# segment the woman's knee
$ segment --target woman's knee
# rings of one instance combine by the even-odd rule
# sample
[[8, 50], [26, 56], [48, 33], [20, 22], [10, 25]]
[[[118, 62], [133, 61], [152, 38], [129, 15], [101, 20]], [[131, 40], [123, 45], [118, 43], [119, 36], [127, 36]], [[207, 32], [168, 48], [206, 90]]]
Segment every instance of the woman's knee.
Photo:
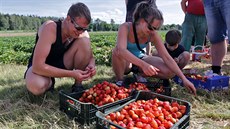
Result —
[[175, 72], [174, 74], [171, 70], [167, 69], [168, 70], [165, 69], [163, 70], [161, 70], [162, 75], [161, 75], [164, 79], [168, 79], [173, 77], [174, 75], [175, 77]]

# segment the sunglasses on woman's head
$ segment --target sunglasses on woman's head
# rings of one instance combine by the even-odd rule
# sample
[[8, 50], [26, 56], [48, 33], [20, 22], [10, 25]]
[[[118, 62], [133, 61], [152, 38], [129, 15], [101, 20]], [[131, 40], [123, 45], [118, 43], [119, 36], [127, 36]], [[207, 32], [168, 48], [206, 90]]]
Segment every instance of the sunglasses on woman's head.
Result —
[[89, 29], [81, 27], [73, 20], [75, 19], [71, 18], [71, 22], [74, 26], [77, 31], [85, 31]]

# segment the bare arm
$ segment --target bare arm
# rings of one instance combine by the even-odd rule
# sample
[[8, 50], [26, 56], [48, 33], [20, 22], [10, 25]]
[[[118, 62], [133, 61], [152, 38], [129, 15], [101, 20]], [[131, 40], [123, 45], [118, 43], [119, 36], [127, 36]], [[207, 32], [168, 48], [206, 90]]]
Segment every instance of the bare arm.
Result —
[[184, 13], [188, 12], [186, 11], [187, 5], [186, 4], [188, 0], [182, 0], [181, 3], [181, 8]]
[[151, 42], [149, 42], [147, 47], [146, 48], [146, 55], [151, 55], [151, 49], [152, 45], [151, 47]]

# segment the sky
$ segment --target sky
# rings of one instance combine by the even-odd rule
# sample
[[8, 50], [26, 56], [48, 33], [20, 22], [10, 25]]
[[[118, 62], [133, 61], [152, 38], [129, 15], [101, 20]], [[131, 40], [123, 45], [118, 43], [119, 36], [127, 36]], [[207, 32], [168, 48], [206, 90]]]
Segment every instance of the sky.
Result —
[[[125, 0], [0, 0], [0, 13], [7, 14], [31, 15], [44, 16], [66, 17], [67, 12], [69, 8], [73, 3], [80, 2], [85, 3], [91, 11], [91, 15], [94, 20], [98, 18], [109, 23], [111, 19], [114, 19], [115, 23], [122, 24], [125, 20], [126, 11]], [[182, 23], [184, 19], [184, 14], [182, 10], [181, 11], [180, 2], [182, 0], [156, 0], [158, 8], [162, 11], [164, 19], [164, 25], [169, 24], [182, 24]]]

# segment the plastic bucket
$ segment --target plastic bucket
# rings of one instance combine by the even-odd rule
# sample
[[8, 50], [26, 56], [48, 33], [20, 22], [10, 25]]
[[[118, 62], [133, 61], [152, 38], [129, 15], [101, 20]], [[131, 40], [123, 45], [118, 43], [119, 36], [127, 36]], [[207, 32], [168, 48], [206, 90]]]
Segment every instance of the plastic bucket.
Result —
[[[200, 45], [195, 46], [192, 50], [192, 61], [199, 61], [200, 62], [201, 61], [201, 57], [206, 55], [207, 53], [208, 52], [204, 51], [204, 47]], [[203, 48], [201, 50], [197, 51], [196, 48], [200, 48], [198, 47]]]

